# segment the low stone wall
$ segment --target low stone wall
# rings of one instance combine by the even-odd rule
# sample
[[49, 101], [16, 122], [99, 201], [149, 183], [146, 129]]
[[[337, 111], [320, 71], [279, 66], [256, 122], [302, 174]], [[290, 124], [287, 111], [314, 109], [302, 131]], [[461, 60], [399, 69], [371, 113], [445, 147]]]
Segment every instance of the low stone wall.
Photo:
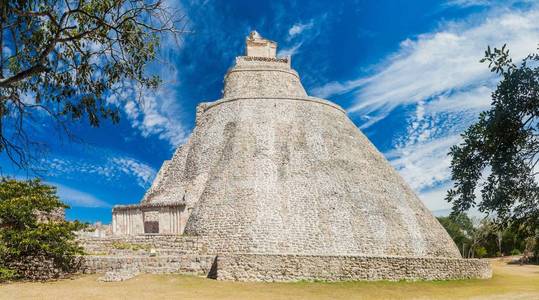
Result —
[[180, 235], [135, 235], [137, 236], [100, 237], [79, 237], [79, 244], [84, 247], [86, 253], [91, 254], [105, 255], [110, 254], [116, 254], [122, 246], [139, 246], [139, 248], [146, 250], [149, 248], [159, 249], [160, 251], [167, 250], [171, 250], [180, 253], [197, 253], [204, 254], [207, 252], [206, 247], [206, 243], [199, 237]]
[[349, 280], [446, 280], [480, 278], [484, 279], [492, 277], [490, 262], [486, 260], [472, 259], [415, 258], [411, 257], [382, 257], [294, 255], [240, 254], [217, 256], [214, 277], [220, 280], [259, 281], [287, 281], [310, 280], [344, 281]]
[[142, 256], [83, 256], [83, 267], [80, 271], [87, 274], [99, 273], [103, 273], [128, 269], [137, 271], [141, 273], [161, 274], [166, 273], [187, 273], [201, 275], [206, 275], [210, 272], [211, 267], [215, 260], [215, 256], [209, 255], [186, 254], [179, 256], [158, 256], [154, 257]]
[[[42, 256], [21, 257], [19, 260], [7, 263], [7, 267], [12, 270], [16, 271], [21, 278], [35, 281], [39, 280], [43, 281], [53, 279], [64, 278], [69, 276], [73, 273], [66, 273], [54, 263], [53, 259]], [[75, 258], [72, 262], [72, 268], [74, 273], [82, 263], [81, 258]]]

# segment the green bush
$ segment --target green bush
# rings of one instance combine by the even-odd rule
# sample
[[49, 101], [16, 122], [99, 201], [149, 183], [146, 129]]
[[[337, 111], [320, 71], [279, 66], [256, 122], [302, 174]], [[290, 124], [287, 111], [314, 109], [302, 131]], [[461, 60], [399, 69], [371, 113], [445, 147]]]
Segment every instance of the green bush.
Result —
[[17, 278], [17, 273], [13, 270], [4, 267], [0, 267], [0, 282], [3, 282], [12, 280], [16, 278]]
[[113, 242], [111, 246], [112, 246], [112, 248], [120, 250], [131, 250], [135, 251], [142, 250], [148, 250], [152, 247], [150, 245], [142, 244], [144, 245], [138, 244], [134, 244], [126, 242], [121, 242], [117, 241], [119, 242]]
[[513, 256], [521, 255], [521, 251], [518, 249], [514, 249], [512, 250], [511, 250], [510, 254]]
[[[64, 220], [46, 218], [61, 209], [69, 208], [62, 203], [56, 194], [55, 188], [41, 183], [39, 180], [21, 181], [11, 179], [1, 178], [0, 184], [0, 278], [9, 278], [46, 279], [75, 272], [79, 266], [77, 255], [84, 253], [76, 241], [74, 231], [82, 229], [86, 226], [78, 222], [68, 222]], [[42, 268], [37, 265], [41, 262], [48, 267]]]
[[488, 252], [486, 248], [481, 246], [481, 247], [476, 248], [475, 251], [475, 256], [478, 258], [482, 258], [486, 256]]

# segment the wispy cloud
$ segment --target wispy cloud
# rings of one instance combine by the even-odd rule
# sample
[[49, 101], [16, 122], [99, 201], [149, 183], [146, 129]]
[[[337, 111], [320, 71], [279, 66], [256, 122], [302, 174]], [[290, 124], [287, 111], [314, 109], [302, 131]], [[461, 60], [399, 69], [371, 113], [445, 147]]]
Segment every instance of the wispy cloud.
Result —
[[287, 41], [294, 41], [294, 43], [289, 47], [278, 50], [278, 56], [283, 57], [288, 56], [292, 56], [298, 53], [305, 42], [309, 41], [316, 37], [320, 32], [317, 26], [322, 22], [323, 22], [326, 17], [325, 15], [317, 18], [316, 17], [317, 23], [312, 19], [305, 23], [300, 22], [296, 23], [289, 28], [288, 32]]
[[449, 171], [450, 159], [447, 155], [448, 148], [460, 141], [460, 136], [455, 135], [432, 140], [426, 142], [422, 142], [395, 149], [386, 153], [385, 154], [391, 163], [416, 191], [418, 191], [435, 186], [442, 182], [447, 181], [450, 177]]
[[[155, 90], [142, 89], [131, 82], [122, 83], [121, 93], [110, 95], [108, 102], [123, 109], [133, 128], [137, 129], [143, 137], [155, 136], [169, 143], [172, 149], [184, 143], [189, 133], [188, 127], [183, 122], [181, 105], [182, 101], [178, 95], [178, 91], [182, 88], [176, 62], [184, 45], [182, 37], [164, 33], [161, 37], [159, 51], [155, 62], [149, 65], [147, 69], [148, 75], [157, 75], [162, 81], [161, 85]], [[184, 24], [178, 24], [179, 27], [190, 22], [186, 11], [179, 2], [167, 0], [164, 5], [168, 9], [185, 15], [183, 20]]]
[[151, 167], [141, 162], [131, 158], [125, 157], [116, 157], [111, 159], [112, 162], [114, 162], [118, 170], [126, 174], [131, 174], [136, 177], [139, 185], [143, 187], [147, 187], [151, 182], [156, 175], [156, 171]]
[[105, 201], [101, 200], [90, 194], [71, 188], [64, 185], [52, 182], [47, 183], [57, 187], [57, 193], [61, 200], [73, 207], [87, 207], [94, 208], [101, 207], [105, 208], [107, 207], [111, 207], [111, 205]]
[[127, 156], [108, 153], [99, 153], [103, 155], [92, 155], [88, 157], [81, 158], [71, 157], [58, 157], [42, 159], [40, 163], [40, 168], [47, 171], [47, 176], [54, 177], [60, 177], [64, 179], [75, 179], [81, 176], [96, 176], [101, 180], [112, 182], [116, 182], [122, 179], [129, 178], [133, 178], [141, 188], [148, 188], [156, 174], [156, 170], [150, 166], [138, 160]]
[[452, 0], [447, 2], [445, 5], [448, 6], [466, 7], [481, 6], [485, 6], [490, 5], [495, 1], [487, 0]]
[[[170, 82], [166, 82], [155, 91], [131, 89], [120, 96], [123, 100], [119, 101], [117, 96], [112, 96], [109, 100], [109, 102], [121, 105], [133, 128], [137, 129], [143, 137], [156, 136], [160, 139], [168, 142], [173, 149], [185, 141], [189, 133], [181, 118], [182, 112], [177, 94], [178, 85]], [[176, 78], [176, 71], [171, 74], [162, 74], [162, 78]]]
[[292, 47], [283, 49], [278, 51], [278, 56], [281, 57], [293, 56], [294, 55], [298, 52], [300, 47], [302, 46], [302, 42], [301, 42], [294, 44]]
[[445, 6], [450, 7], [466, 8], [473, 7], [479, 7], [484, 6], [482, 7], [493, 6], [511, 6], [515, 4], [524, 4], [535, 3], [535, 0], [450, 0], [445, 3]]
[[482, 85], [493, 77], [486, 66], [478, 63], [488, 45], [501, 46], [507, 42], [515, 59], [522, 58], [535, 49], [539, 39], [539, 10], [534, 9], [524, 12], [503, 10], [485, 17], [483, 22], [477, 23], [477, 19], [460, 22], [445, 23], [439, 31], [419, 35], [417, 38], [403, 41], [399, 51], [388, 58], [372, 76], [361, 77], [343, 82], [333, 82], [315, 89], [314, 92], [324, 97], [350, 92], [356, 92], [356, 101], [349, 109], [350, 113], [360, 112], [372, 115], [383, 115], [400, 105], [412, 104], [451, 92], [462, 92]]
[[[476, 120], [478, 113], [488, 108], [491, 100], [490, 96], [498, 80], [484, 64], [478, 63], [488, 45], [500, 47], [507, 43], [516, 62], [535, 50], [539, 41], [539, 7], [533, 5], [524, 9], [513, 9], [506, 7], [496, 7], [483, 14], [473, 16], [466, 20], [441, 23], [436, 31], [419, 35], [401, 42], [400, 49], [381, 62], [370, 74], [317, 87], [313, 91], [317, 96], [326, 97], [345, 94], [354, 96], [348, 111], [353, 116], [360, 116], [359, 123], [364, 129], [390, 116], [396, 107], [402, 107], [405, 114], [406, 130], [393, 139], [393, 149], [385, 153], [392, 164], [420, 196], [431, 210], [447, 209], [451, 206], [444, 201], [445, 193], [451, 185], [449, 148], [461, 141], [460, 133]], [[487, 5], [487, 1], [453, 1], [455, 5]]]
[[308, 21], [310, 22], [304, 23], [297, 23], [292, 26], [288, 31], [288, 38], [290, 39], [295, 37], [303, 33], [304, 31], [312, 28], [314, 24], [313, 20]]

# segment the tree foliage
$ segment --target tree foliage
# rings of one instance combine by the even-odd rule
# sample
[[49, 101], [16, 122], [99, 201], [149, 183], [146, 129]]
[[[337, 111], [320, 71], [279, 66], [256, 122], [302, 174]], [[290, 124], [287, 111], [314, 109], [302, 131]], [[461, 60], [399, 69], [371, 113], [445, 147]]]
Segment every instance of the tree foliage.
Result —
[[467, 258], [478, 257], [495, 257], [517, 253], [522, 253], [528, 250], [533, 252], [533, 247], [527, 246], [527, 240], [528, 236], [524, 235], [514, 226], [501, 227], [492, 220], [487, 218], [483, 219], [471, 218], [463, 213], [459, 213], [444, 217], [437, 218], [456, 244], [460, 251], [462, 256]]
[[25, 273], [21, 271], [27, 269], [23, 262], [29, 262], [31, 258], [38, 258], [52, 262], [53, 266], [62, 273], [69, 273], [75, 271], [77, 267], [76, 255], [82, 254], [82, 249], [75, 240], [74, 231], [82, 229], [86, 226], [78, 222], [68, 222], [64, 220], [46, 218], [60, 209], [69, 208], [59, 200], [54, 187], [43, 184], [38, 180], [22, 181], [4, 178], [0, 180], [0, 277], [24, 277]]
[[[469, 127], [462, 135], [463, 142], [450, 149], [452, 178], [455, 186], [448, 192], [447, 200], [453, 204], [453, 211], [457, 213], [464, 212], [474, 207], [494, 218], [497, 223], [514, 226], [530, 235], [535, 235], [539, 228], [539, 187], [536, 180], [539, 157], [539, 54], [530, 54], [517, 66], [513, 62], [505, 45], [500, 50], [488, 48], [481, 62], [487, 63], [491, 71], [501, 76], [501, 80], [492, 94], [491, 109], [481, 113], [477, 122]], [[478, 190], [481, 198], [475, 197]]]
[[26, 125], [36, 122], [34, 117], [37, 113], [49, 115], [61, 129], [68, 131], [66, 122], [87, 118], [91, 126], [99, 126], [101, 120], [108, 119], [118, 123], [119, 115], [117, 107], [109, 105], [107, 99], [112, 95], [125, 96], [125, 89], [155, 88], [161, 82], [157, 76], [148, 75], [145, 71], [147, 65], [156, 59], [156, 53], [163, 35], [175, 37], [182, 32], [183, 17], [180, 13], [165, 6], [161, 0], [0, 0], [0, 152], [5, 152], [13, 162], [22, 167], [28, 166], [28, 151], [35, 143], [28, 135]]

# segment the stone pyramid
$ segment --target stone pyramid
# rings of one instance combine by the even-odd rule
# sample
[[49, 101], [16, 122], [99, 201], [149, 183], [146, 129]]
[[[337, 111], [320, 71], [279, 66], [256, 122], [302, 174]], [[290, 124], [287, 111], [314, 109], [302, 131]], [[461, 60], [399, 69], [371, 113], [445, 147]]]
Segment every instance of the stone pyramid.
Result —
[[163, 239], [172, 239], [166, 247], [180, 247], [181, 253], [194, 253], [196, 265], [209, 257], [215, 257], [208, 275], [220, 279], [281, 281], [306, 279], [343, 280], [373, 280], [490, 278], [491, 272], [489, 261], [462, 259], [456, 246], [448, 234], [384, 157], [347, 116], [343, 109], [330, 101], [308, 96], [296, 71], [291, 68], [290, 57], [276, 58], [277, 44], [252, 31], [246, 41], [246, 55], [237, 57], [234, 65], [225, 76], [222, 99], [197, 106], [196, 125], [190, 138], [174, 154], [171, 160], [165, 161], [151, 187], [139, 205], [115, 206], [113, 210], [113, 233], [118, 236], [126, 236], [133, 241], [142, 239], [163, 247]]
[[208, 237], [211, 242], [209, 246], [217, 252], [229, 252], [396, 256], [460, 258], [459, 252], [447, 233], [383, 156], [347, 116], [344, 110], [334, 103], [307, 95], [298, 75], [290, 66], [290, 58], [275, 58], [276, 43], [264, 39], [254, 31], [247, 39], [247, 55], [236, 58], [235, 66], [226, 74], [222, 100], [200, 104], [197, 111], [196, 127], [187, 143], [178, 149], [171, 161], [165, 162], [153, 186], [144, 198], [143, 203], [184, 201], [192, 209], [185, 230], [186, 234]]

